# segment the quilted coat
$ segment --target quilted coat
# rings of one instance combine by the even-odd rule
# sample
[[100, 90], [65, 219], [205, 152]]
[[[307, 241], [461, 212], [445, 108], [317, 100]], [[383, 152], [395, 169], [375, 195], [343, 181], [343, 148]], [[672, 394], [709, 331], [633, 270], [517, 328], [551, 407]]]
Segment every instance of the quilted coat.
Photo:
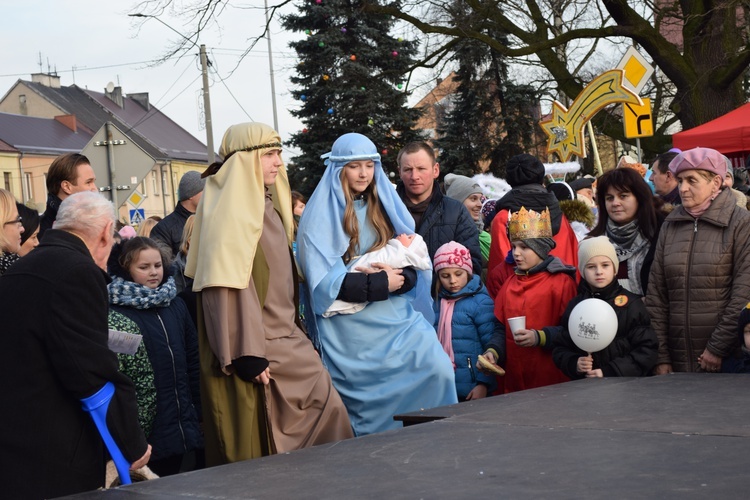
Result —
[[460, 299], [455, 302], [452, 320], [452, 346], [454, 351], [456, 387], [458, 398], [465, 398], [478, 383], [485, 383], [488, 387], [490, 395], [495, 388], [496, 382], [494, 376], [484, 374], [476, 370], [475, 366], [477, 362], [478, 355], [484, 352], [494, 333], [498, 331], [500, 326], [494, 315], [494, 305], [478, 275], [474, 275], [464, 288], [455, 293], [451, 293], [441, 288], [438, 299], [435, 303], [436, 320], [434, 325], [437, 329], [439, 322], [440, 304], [442, 298], [453, 299]]
[[750, 212], [737, 207], [733, 195], [727, 190], [722, 190], [705, 213], [696, 219], [680, 205], [666, 218], [659, 236], [649, 282], [646, 303], [653, 327], [659, 340], [658, 364], [671, 363], [674, 371], [693, 372], [701, 369], [697, 359], [706, 350], [722, 358], [740, 356], [740, 347], [736, 332], [739, 313], [750, 299]]

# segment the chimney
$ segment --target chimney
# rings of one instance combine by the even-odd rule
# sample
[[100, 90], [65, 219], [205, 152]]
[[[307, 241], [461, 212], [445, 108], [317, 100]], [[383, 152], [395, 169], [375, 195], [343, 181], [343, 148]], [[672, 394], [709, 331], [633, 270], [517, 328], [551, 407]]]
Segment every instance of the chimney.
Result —
[[68, 115], [59, 115], [54, 117], [54, 119], [62, 124], [74, 132], [77, 132], [77, 120], [75, 115], [70, 114]]
[[105, 96], [121, 108], [124, 108], [124, 104], [122, 90], [121, 86], [109, 86], [105, 90]]
[[32, 82], [41, 84], [48, 87], [53, 88], [61, 88], [60, 77], [57, 75], [45, 73], [36, 73], [31, 75], [32, 79]]
[[148, 92], [143, 92], [141, 93], [134, 93], [128, 94], [128, 97], [134, 100], [140, 105], [147, 111], [151, 110], [150, 109], [149, 95]]

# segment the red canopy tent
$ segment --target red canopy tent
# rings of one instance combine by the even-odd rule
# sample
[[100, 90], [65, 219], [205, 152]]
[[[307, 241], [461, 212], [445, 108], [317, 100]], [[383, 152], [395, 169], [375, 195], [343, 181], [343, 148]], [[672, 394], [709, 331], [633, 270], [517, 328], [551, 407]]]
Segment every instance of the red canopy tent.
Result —
[[718, 118], [696, 127], [673, 135], [673, 146], [685, 150], [697, 147], [707, 147], [717, 150], [733, 160], [736, 166], [744, 165], [744, 158], [750, 154], [750, 102]]

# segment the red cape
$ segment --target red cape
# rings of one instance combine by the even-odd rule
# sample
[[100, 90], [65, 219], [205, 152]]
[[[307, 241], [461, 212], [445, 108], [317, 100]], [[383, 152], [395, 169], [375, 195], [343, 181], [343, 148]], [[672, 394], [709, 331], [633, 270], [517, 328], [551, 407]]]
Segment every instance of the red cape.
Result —
[[541, 330], [544, 326], [558, 326], [568, 303], [577, 293], [575, 281], [569, 274], [542, 272], [531, 276], [522, 276], [514, 275], [505, 281], [495, 301], [495, 317], [505, 325], [506, 333], [506, 358], [504, 384], [504, 393], [545, 386], [563, 382], [570, 380], [554, 364], [551, 350], [540, 347], [521, 347], [515, 344], [507, 320], [512, 317], [526, 316], [526, 328]]

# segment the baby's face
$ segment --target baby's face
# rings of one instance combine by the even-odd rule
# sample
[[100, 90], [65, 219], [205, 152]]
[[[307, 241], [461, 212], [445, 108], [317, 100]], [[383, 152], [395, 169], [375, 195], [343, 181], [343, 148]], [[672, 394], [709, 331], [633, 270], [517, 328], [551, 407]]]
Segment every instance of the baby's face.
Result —
[[400, 243], [406, 247], [409, 247], [413, 241], [415, 237], [415, 235], [399, 234], [396, 238]]
[[749, 349], [750, 349], [750, 323], [748, 323], [744, 328], [743, 332], [744, 334], [744, 339], [745, 347]]

